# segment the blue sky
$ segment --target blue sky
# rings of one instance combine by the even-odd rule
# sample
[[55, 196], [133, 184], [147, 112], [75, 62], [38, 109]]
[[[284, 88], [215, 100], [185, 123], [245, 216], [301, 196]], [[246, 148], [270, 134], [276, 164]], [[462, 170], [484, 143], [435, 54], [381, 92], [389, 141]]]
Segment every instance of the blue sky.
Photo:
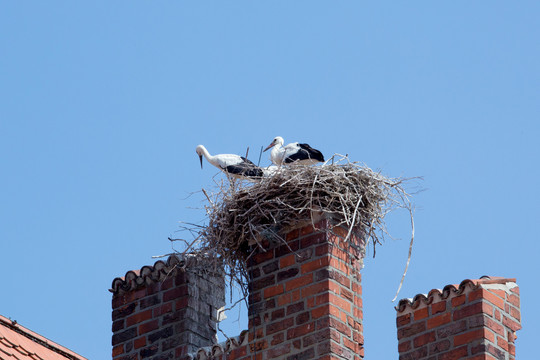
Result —
[[[521, 289], [523, 328], [518, 334], [517, 355], [521, 358], [534, 358], [539, 331], [538, 240], [539, 199], [538, 140], [540, 133], [540, 3], [533, 1], [508, 1], [384, 3], [300, 1], [253, 2], [109, 1], [78, 2], [53, 0], [0, 3], [0, 200], [0, 270], [4, 274], [0, 313], [91, 359], [108, 359], [111, 353], [110, 286], [114, 278], [153, 262], [150, 256], [171, 252], [167, 236], [174, 236], [180, 221], [203, 221], [202, 196], [186, 197], [189, 193], [211, 187], [216, 170], [208, 165], [201, 171], [194, 147], [203, 143], [211, 153], [243, 153], [250, 147], [250, 158], [256, 162], [259, 150], [279, 134], [287, 141], [307, 142], [328, 156], [338, 152], [392, 177], [422, 176], [424, 192], [415, 196], [416, 238], [412, 261], [400, 298], [484, 275], [516, 277]], [[397, 240], [387, 240], [363, 271], [366, 357], [388, 359], [398, 357], [393, 298], [407, 257], [409, 222], [406, 212], [397, 212], [388, 218], [389, 231]], [[244, 322], [223, 325], [230, 335], [238, 334]], [[270, 164], [265, 152], [262, 165]]]

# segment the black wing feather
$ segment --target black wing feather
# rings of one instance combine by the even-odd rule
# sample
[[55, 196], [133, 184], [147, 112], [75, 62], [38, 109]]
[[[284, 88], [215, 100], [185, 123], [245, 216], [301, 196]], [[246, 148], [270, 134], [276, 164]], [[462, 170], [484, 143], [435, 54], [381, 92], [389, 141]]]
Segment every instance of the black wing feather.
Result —
[[243, 162], [238, 164], [225, 167], [225, 171], [232, 174], [245, 176], [248, 177], [263, 177], [263, 170], [252, 162], [246, 158], [242, 157]]
[[298, 144], [300, 150], [296, 153], [289, 156], [285, 159], [285, 163], [289, 163], [294, 162], [300, 160], [311, 159], [323, 162], [325, 161], [322, 153], [318, 150], [314, 149], [308, 144]]

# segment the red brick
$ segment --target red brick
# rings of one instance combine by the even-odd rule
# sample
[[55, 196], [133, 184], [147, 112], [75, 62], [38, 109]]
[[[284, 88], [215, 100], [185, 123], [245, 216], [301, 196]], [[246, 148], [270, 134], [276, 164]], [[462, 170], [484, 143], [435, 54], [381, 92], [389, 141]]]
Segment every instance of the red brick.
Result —
[[304, 286], [313, 282], [313, 273], [312, 273], [296, 278], [290, 280], [285, 283], [285, 288], [287, 292], [294, 289]]
[[511, 294], [509, 294], [508, 297], [507, 301], [511, 304], [518, 308], [520, 307], [520, 300], [518, 296]]
[[453, 316], [454, 321], [474, 315], [482, 313], [485, 313], [492, 316], [493, 312], [493, 307], [488, 304], [484, 302], [481, 302], [470, 305], [468, 305], [460, 309], [454, 311]]
[[513, 307], [510, 307], [510, 315], [514, 318], [519, 321], [521, 320], [520, 311]]
[[398, 340], [402, 340], [401, 339], [410, 337], [414, 335], [419, 334], [426, 330], [426, 324], [425, 320], [420, 322], [414, 323], [408, 326], [399, 328], [398, 331]]
[[343, 345], [355, 353], [358, 351], [359, 345], [351, 341], [347, 338], [343, 338]]
[[400, 316], [399, 315], [396, 319], [396, 323], [397, 327], [400, 327], [410, 323], [411, 321], [411, 313]]
[[314, 271], [315, 270], [329, 266], [330, 262], [330, 258], [326, 256], [321, 258], [320, 258], [304, 264], [301, 267], [301, 273], [303, 274]]
[[285, 318], [287, 319], [280, 320], [276, 322], [266, 325], [266, 334], [267, 336], [276, 332], [284, 330], [290, 327], [294, 324], [294, 319], [292, 318]]
[[472, 357], [466, 358], [469, 360], [498, 360], [488, 354], [481, 354]]
[[354, 330], [358, 331], [362, 331], [362, 326], [361, 322], [357, 321], [358, 320], [351, 316], [347, 316], [346, 319], [347, 322]]
[[446, 301], [442, 301], [440, 302], [439, 302], [431, 304], [431, 311], [432, 315], [434, 315], [445, 311], [446, 309]]
[[488, 290], [487, 289], [480, 288], [476, 290], [475, 290], [469, 294], [469, 301], [471, 302], [475, 300], [482, 299], [487, 301], [493, 304], [499, 308], [503, 310], [504, 310], [504, 299], [502, 299]]
[[188, 292], [187, 285], [183, 286], [182, 286], [174, 288], [163, 293], [163, 302], [167, 302], [171, 300], [176, 299], [183, 296], [188, 295]]
[[312, 319], [317, 319], [325, 315], [331, 314], [336, 317], [339, 317], [339, 309], [333, 306], [328, 304], [329, 305], [324, 305], [320, 307], [313, 309], [311, 312]]
[[301, 290], [296, 290], [292, 292], [291, 297], [291, 301], [294, 302], [300, 300], [301, 296]]
[[254, 343], [250, 343], [251, 352], [254, 353], [261, 351], [267, 348], [268, 348], [268, 344], [266, 340], [261, 340]]
[[329, 318], [329, 323], [331, 327], [336, 329], [337, 330], [341, 333], [349, 337], [351, 336], [351, 330], [348, 325], [345, 324], [336, 319], [332, 318]]
[[[362, 287], [360, 282], [353, 282], [352, 285], [352, 291], [358, 294], [358, 295], [362, 295]], [[360, 276], [360, 274], [357, 275]]]
[[446, 338], [442, 340], [437, 342], [430, 343], [428, 347], [429, 349], [429, 353], [432, 354], [438, 354], [442, 353], [446, 351], [451, 348], [451, 343], [449, 339]]
[[146, 333], [157, 329], [158, 327], [158, 319], [151, 321], [139, 325], [139, 335], [145, 334]]
[[465, 303], [466, 301], [466, 296], [467, 295], [464, 294], [460, 295], [451, 299], [451, 303], [453, 307], [456, 307]]
[[340, 293], [341, 297], [342, 297], [347, 300], [351, 302], [353, 302], [353, 293], [350, 291], [344, 288], [340, 288]]
[[484, 294], [484, 298], [488, 301], [496, 306], [501, 309], [504, 310], [504, 299], [502, 299], [498, 296], [489, 291], [486, 291]]
[[295, 264], [295, 256], [294, 254], [290, 254], [280, 259], [280, 269], [282, 269], [292, 265]]
[[114, 294], [112, 300], [112, 307], [113, 309], [117, 309], [117, 308], [127, 304], [127, 300], [126, 302], [127, 296], [123, 295]]
[[417, 321], [428, 317], [429, 316], [428, 307], [424, 308], [414, 311], [414, 321]]
[[398, 344], [398, 349], [399, 353], [403, 353], [408, 351], [412, 349], [412, 343], [409, 339]]
[[141, 337], [140, 337], [134, 340], [134, 348], [137, 349], [142, 348], [140, 347], [146, 346], [147, 341], [145, 336]]
[[285, 309], [282, 308], [272, 312], [271, 316], [271, 320], [273, 321], [279, 319], [279, 318], [283, 318], [285, 315]]
[[454, 341], [454, 346], [456, 347], [461, 345], [470, 343], [475, 340], [484, 338], [484, 329], [479, 329], [471, 331], [462, 334], [456, 335], [455, 335], [453, 339]]
[[132, 292], [131, 292], [127, 295], [128, 299], [128, 302], [133, 302], [131, 301], [137, 300], [146, 296], [146, 288], [142, 288], [142, 289]]
[[278, 306], [282, 306], [290, 303], [291, 301], [291, 294], [289, 293], [285, 293], [285, 294], [278, 296], [277, 301]]
[[304, 302], [305, 301], [301, 301], [294, 304], [287, 306], [287, 316], [294, 314], [305, 309]]
[[356, 306], [353, 310], [353, 316], [358, 319], [362, 320], [363, 319], [363, 315], [362, 308], [358, 308]]
[[347, 301], [338, 296], [334, 295], [335, 294], [330, 293], [330, 302], [346, 312], [349, 313], [351, 312], [351, 306], [350, 302]]
[[515, 354], [515, 345], [510, 343], [508, 344], [509, 350], [508, 350], [510, 354], [510, 355], [515, 356], [516, 352]]
[[342, 272], [346, 275], [349, 276], [350, 274], [350, 269], [344, 261], [341, 261], [334, 258], [330, 258], [330, 262], [329, 266], [334, 268], [337, 269]]
[[114, 346], [112, 352], [112, 356], [115, 357], [119, 355], [124, 353], [124, 348], [123, 344], [119, 344], [121, 345]]
[[282, 343], [284, 340], [284, 333], [282, 332], [274, 335], [273, 335], [271, 343], [272, 346]]
[[274, 296], [284, 293], [283, 284], [279, 284], [265, 289], [264, 290], [264, 298], [267, 299]]
[[167, 303], [157, 307], [158, 308], [154, 308], [154, 317], [157, 317], [172, 311], [172, 302], [168, 302], [170, 303]]
[[309, 310], [304, 312], [296, 316], [295, 321], [296, 319], [296, 325], [300, 325], [304, 324], [310, 320]]
[[126, 327], [129, 327], [133, 325], [152, 318], [152, 309], [149, 309], [135, 314], [127, 318], [126, 323]]
[[306, 287], [301, 290], [302, 292], [302, 298], [306, 298], [310, 296], [326, 292], [329, 290], [329, 282], [327, 281], [323, 281]]
[[315, 329], [315, 324], [316, 323], [313, 322], [305, 324], [287, 330], [287, 340], [289, 340], [300, 337], [314, 331]]
[[464, 358], [468, 355], [467, 345], [450, 351], [443, 354], [439, 355], [438, 360], [456, 360]]
[[484, 338], [491, 342], [495, 343], [495, 337], [494, 333], [486, 328], [484, 328]]
[[414, 347], [417, 348], [423, 346], [436, 340], [435, 332], [433, 330], [432, 332], [426, 333], [418, 336], [414, 338], [413, 343], [414, 343]]
[[247, 346], [244, 346], [236, 348], [230, 352], [229, 358], [232, 359], [239, 359], [242, 357], [247, 355]]
[[306, 248], [319, 244], [326, 242], [328, 236], [324, 233], [316, 233], [300, 239], [300, 247], [302, 248]]
[[507, 341], [501, 337], [497, 337], [497, 344], [498, 346], [506, 351], [510, 350], [509, 349], [508, 345], [509, 345]]
[[520, 329], [521, 329], [521, 325], [515, 321], [506, 316], [503, 316], [503, 325], [509, 328], [515, 332], [516, 331]]
[[274, 359], [279, 357], [280, 358], [291, 351], [291, 344], [281, 344], [283, 345], [272, 346], [266, 353], [268, 359]]
[[353, 332], [353, 340], [358, 343], [362, 345], [364, 344], [364, 338], [362, 333], [360, 332], [355, 332], [357, 331]]
[[503, 326], [499, 323], [490, 318], [488, 318], [484, 317], [484, 326], [488, 328], [494, 332], [500, 335], [500, 336], [504, 336], [505, 334], [505, 330]]
[[443, 314], [432, 317], [428, 319], [427, 320], [427, 328], [430, 329], [446, 324], [450, 322], [452, 318], [450, 313], [443, 313]]

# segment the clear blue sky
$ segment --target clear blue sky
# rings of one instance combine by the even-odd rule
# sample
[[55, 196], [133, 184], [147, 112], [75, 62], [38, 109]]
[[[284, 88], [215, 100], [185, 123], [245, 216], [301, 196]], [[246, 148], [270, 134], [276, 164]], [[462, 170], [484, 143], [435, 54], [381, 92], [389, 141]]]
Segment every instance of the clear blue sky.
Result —
[[[328, 156], [339, 152], [391, 176], [423, 176], [425, 191], [416, 196], [416, 240], [412, 261], [400, 298], [484, 275], [516, 277], [521, 289], [523, 328], [518, 334], [517, 357], [534, 359], [540, 325], [538, 263], [540, 101], [540, 5], [539, 1], [411, 2], [366, 4], [358, 1], [187, 2], [181, 1], [5, 1], [0, 4], [0, 243], [2, 282], [0, 313], [91, 359], [108, 359], [111, 353], [111, 294], [107, 291], [114, 278], [153, 262], [150, 256], [170, 252], [169, 236], [174, 236], [179, 222], [204, 219], [200, 195], [183, 200], [191, 192], [210, 187], [217, 171], [208, 165], [201, 171], [194, 146], [204, 144], [213, 153], [244, 153], [249, 145], [251, 159], [257, 161], [259, 149], [279, 134], [289, 141], [308, 142]], [[388, 240], [373, 259], [368, 259], [363, 273], [366, 358], [396, 359], [397, 347], [393, 298], [406, 261], [409, 231], [407, 213], [397, 213], [389, 218], [389, 231], [399, 240]], [[238, 334], [245, 323], [225, 325], [230, 335]], [[265, 152], [262, 164], [270, 164]]]

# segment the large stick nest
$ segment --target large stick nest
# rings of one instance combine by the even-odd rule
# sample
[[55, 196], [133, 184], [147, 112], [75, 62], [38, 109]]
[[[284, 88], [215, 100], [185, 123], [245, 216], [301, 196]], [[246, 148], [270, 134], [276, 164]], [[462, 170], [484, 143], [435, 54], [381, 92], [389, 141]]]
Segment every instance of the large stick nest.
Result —
[[349, 161], [347, 157], [336, 155], [321, 166], [298, 166], [282, 167], [273, 175], [252, 183], [245, 181], [226, 181], [218, 185], [217, 191], [210, 193], [203, 190], [208, 200], [206, 207], [208, 219], [208, 225], [199, 229], [195, 247], [193, 242], [187, 251], [206, 254], [212, 254], [226, 266], [228, 275], [245, 289], [247, 283], [246, 260], [251, 256], [254, 242], [260, 246], [263, 239], [283, 241], [284, 232], [303, 222], [314, 222], [314, 213], [335, 219], [334, 226], [347, 226], [350, 235], [352, 229], [359, 230], [363, 235], [362, 246], [372, 243], [374, 247], [382, 241], [387, 233], [384, 218], [388, 212], [398, 207], [411, 209], [407, 194], [402, 187], [403, 179], [391, 179], [363, 165]]

